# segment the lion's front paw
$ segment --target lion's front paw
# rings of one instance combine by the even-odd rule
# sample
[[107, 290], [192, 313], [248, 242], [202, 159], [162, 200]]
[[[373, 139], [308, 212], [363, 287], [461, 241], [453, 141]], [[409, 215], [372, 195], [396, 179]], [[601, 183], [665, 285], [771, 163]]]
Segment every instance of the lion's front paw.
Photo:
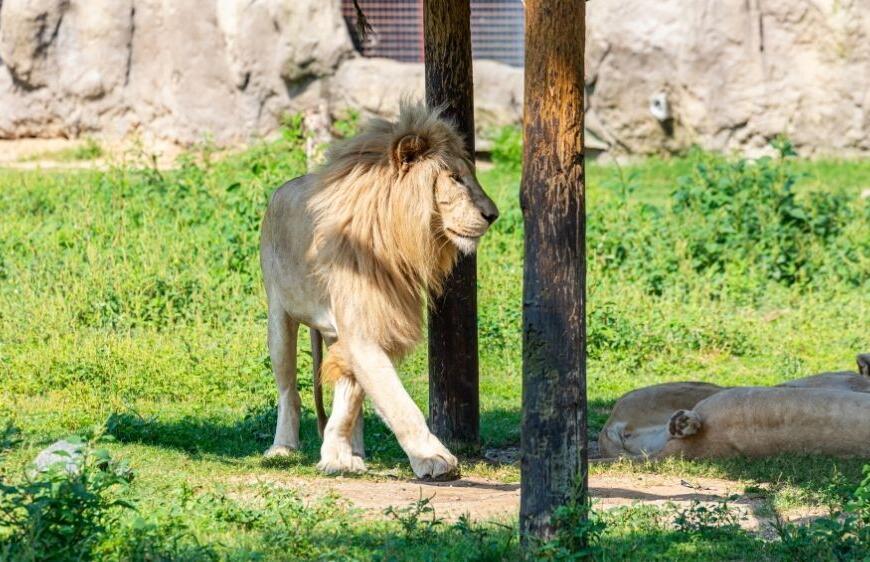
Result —
[[702, 426], [702, 422], [698, 414], [691, 410], [679, 410], [672, 415], [669, 421], [668, 430], [671, 437], [676, 438], [684, 438], [696, 434]]
[[285, 457], [289, 457], [295, 452], [295, 448], [289, 446], [283, 445], [272, 445], [264, 454], [265, 458]]
[[327, 474], [348, 473], [360, 473], [366, 471], [366, 466], [362, 457], [353, 453], [349, 443], [341, 441], [336, 442], [327, 437], [321, 448], [321, 459], [317, 466], [317, 469]]
[[415, 475], [420, 479], [446, 480], [452, 480], [460, 477], [459, 463], [456, 457], [433, 436], [430, 436], [425, 448], [417, 454], [409, 454], [410, 464]]

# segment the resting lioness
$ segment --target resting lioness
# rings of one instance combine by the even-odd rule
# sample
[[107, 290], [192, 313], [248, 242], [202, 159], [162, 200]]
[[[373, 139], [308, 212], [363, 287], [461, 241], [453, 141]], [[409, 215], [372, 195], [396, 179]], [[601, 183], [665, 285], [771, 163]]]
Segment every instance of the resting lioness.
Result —
[[599, 435], [598, 445], [601, 457], [614, 457], [628, 455], [638, 455], [662, 449], [668, 440], [668, 434], [661, 429], [674, 412], [681, 409], [689, 409], [702, 400], [725, 389], [725, 387], [707, 383], [690, 381], [658, 384], [632, 391], [621, 397], [615, 404], [610, 416]]
[[[712, 384], [696, 382], [676, 382], [649, 386], [628, 393], [617, 401], [608, 420], [599, 435], [599, 449], [603, 457], [613, 457], [651, 454], [662, 449], [670, 438], [667, 425], [672, 414], [677, 410], [689, 410], [703, 400], [728, 388]], [[782, 383], [782, 387], [817, 388], [870, 393], [870, 359], [870, 355], [858, 355], [859, 373], [849, 372], [825, 373]]]
[[836, 456], [870, 457], [870, 394], [866, 393], [823, 388], [763, 387], [748, 387], [724, 390], [703, 400], [690, 410], [679, 410], [672, 415], [667, 425], [668, 439], [664, 447], [651, 456], [658, 457], [682, 456], [688, 458], [706, 458], [742, 455], [752, 457], [767, 456], [780, 453], [821, 454]]

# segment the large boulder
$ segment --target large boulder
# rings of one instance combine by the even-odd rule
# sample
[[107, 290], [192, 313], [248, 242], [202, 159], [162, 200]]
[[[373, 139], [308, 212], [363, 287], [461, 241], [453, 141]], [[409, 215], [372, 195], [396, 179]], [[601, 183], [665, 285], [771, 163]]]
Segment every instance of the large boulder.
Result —
[[88, 132], [117, 137], [133, 133], [189, 144], [210, 136], [219, 143], [238, 142], [275, 129], [283, 112], [305, 106], [320, 94], [318, 89], [308, 92], [321, 76], [331, 75], [340, 61], [353, 54], [353, 47], [341, 14], [338, 0], [220, 0], [214, 3], [195, 0], [2, 0], [0, 10], [0, 139], [33, 136], [74, 136]]
[[590, 121], [594, 121], [601, 136], [627, 152], [649, 153], [665, 149], [678, 150], [696, 142], [709, 149], [755, 151], [779, 133], [786, 133], [803, 152], [867, 153], [870, 149], [870, 4], [867, 0], [748, 0], [744, 2], [715, 0], [626, 0], [616, 3], [588, 2], [587, 81]]
[[[376, 115], [390, 117], [396, 116], [400, 99], [420, 99], [424, 97], [424, 69], [421, 63], [407, 63], [381, 58], [356, 58], [344, 62], [326, 83], [328, 101], [334, 117], [340, 117], [347, 108], [355, 108], [364, 116]], [[484, 136], [491, 130], [508, 125], [520, 123], [522, 118], [523, 86], [523, 70], [493, 61], [479, 60], [473, 63], [475, 120], [475, 126], [478, 136]]]

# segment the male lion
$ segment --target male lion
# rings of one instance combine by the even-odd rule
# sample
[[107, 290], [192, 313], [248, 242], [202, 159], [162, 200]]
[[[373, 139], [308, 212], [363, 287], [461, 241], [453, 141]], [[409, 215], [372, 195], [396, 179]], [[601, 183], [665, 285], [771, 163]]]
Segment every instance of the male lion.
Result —
[[403, 387], [392, 363], [408, 353], [420, 341], [425, 293], [437, 293], [460, 253], [475, 253], [479, 240], [498, 216], [497, 208], [476, 180], [472, 162], [455, 127], [440, 118], [439, 113], [419, 105], [402, 104], [397, 122], [372, 119], [357, 136], [331, 146], [321, 170], [289, 181], [272, 196], [261, 228], [261, 263], [268, 303], [268, 344], [279, 393], [277, 426], [274, 442], [266, 455], [285, 455], [299, 446], [300, 399], [296, 379], [296, 339], [300, 322], [321, 333], [330, 347], [321, 370], [324, 379], [334, 379], [335, 387], [332, 414], [324, 430], [319, 469], [328, 473], [364, 470], [361, 408], [364, 395], [368, 395], [408, 456], [416, 477], [449, 477], [457, 474], [458, 461], [428, 429], [423, 415]]

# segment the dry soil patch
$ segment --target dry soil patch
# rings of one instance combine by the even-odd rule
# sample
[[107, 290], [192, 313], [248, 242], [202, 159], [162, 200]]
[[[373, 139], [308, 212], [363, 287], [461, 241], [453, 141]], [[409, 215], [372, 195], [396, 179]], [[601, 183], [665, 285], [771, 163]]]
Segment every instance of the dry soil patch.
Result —
[[[318, 500], [330, 495], [336, 495], [372, 516], [377, 516], [389, 507], [403, 508], [422, 498], [429, 498], [437, 516], [449, 520], [454, 520], [465, 513], [477, 520], [513, 518], [519, 511], [520, 488], [518, 483], [501, 483], [475, 477], [467, 477], [451, 482], [433, 482], [414, 480], [375, 480], [347, 477], [326, 478], [280, 477], [269, 475], [256, 477], [238, 477], [231, 480], [231, 484], [240, 496], [248, 495], [254, 487], [264, 484], [274, 485], [294, 489], [308, 500]], [[644, 504], [665, 507], [672, 503], [678, 509], [689, 507], [695, 500], [712, 506], [734, 494], [741, 496], [732, 504], [743, 519], [741, 523], [747, 529], [768, 534], [771, 522], [764, 509], [762, 500], [742, 495], [744, 484], [739, 482], [708, 478], [695, 478], [688, 480], [676, 476], [642, 475], [607, 475], [591, 476], [589, 485], [596, 509], [609, 509], [625, 505]], [[787, 514], [789, 519], [799, 519], [819, 515], [810, 509]]]

